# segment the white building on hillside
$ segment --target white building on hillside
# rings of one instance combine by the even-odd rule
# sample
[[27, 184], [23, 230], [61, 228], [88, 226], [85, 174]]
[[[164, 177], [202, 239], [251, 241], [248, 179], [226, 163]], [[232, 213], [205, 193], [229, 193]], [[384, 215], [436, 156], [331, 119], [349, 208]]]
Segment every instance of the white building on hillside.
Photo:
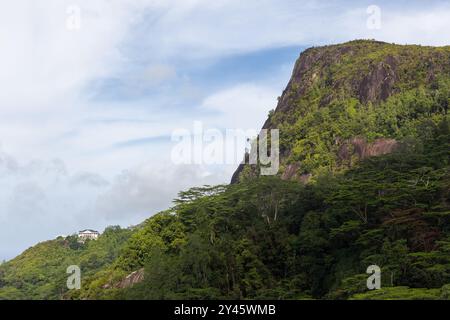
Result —
[[80, 242], [83, 242], [87, 240], [97, 240], [97, 239], [100, 234], [99, 232], [94, 230], [87, 229], [78, 232], [78, 237]]

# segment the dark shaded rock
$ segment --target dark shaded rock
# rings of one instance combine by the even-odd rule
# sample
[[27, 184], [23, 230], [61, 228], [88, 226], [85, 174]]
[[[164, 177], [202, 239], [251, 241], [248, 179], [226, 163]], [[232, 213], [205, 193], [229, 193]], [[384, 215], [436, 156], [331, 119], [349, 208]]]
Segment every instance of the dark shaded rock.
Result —
[[298, 173], [297, 173], [300, 167], [300, 165], [296, 163], [294, 163], [288, 165], [285, 170], [281, 176], [281, 179], [286, 180], [292, 180], [297, 178], [298, 177]]
[[380, 62], [375, 65], [370, 72], [362, 81], [359, 86], [359, 98], [362, 103], [372, 102], [376, 102], [385, 100], [392, 94], [394, 86], [396, 79], [396, 72], [395, 72], [397, 63], [394, 57], [388, 56], [384, 62]]

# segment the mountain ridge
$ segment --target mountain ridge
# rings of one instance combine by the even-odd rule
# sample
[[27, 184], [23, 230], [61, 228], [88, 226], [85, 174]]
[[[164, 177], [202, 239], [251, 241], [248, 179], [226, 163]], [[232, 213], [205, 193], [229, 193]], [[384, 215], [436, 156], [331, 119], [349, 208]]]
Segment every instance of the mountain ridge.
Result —
[[[424, 87], [438, 86], [438, 82], [450, 73], [450, 46], [436, 47], [413, 45], [400, 45], [371, 40], [355, 40], [346, 43], [309, 48], [302, 52], [296, 62], [290, 79], [275, 108], [263, 125], [262, 129], [281, 129], [281, 135], [296, 134], [293, 130], [300, 131], [300, 128], [291, 129], [303, 114], [300, 109], [307, 103], [310, 112], [339, 103], [357, 104], [362, 106], [383, 104], [391, 97], [403, 92]], [[343, 138], [333, 131], [335, 142], [339, 150], [334, 151], [335, 155], [347, 153], [346, 160], [352, 156], [348, 149], [358, 149], [357, 155], [360, 159], [370, 155], [375, 156], [395, 151], [399, 147], [399, 143], [393, 141], [399, 137], [392, 133], [387, 135], [379, 134], [378, 140], [374, 142], [371, 136], [357, 135]], [[280, 175], [285, 178], [295, 177], [302, 182], [308, 181], [312, 172], [308, 169], [298, 173], [293, 173], [302, 167], [301, 161], [292, 159], [290, 152], [294, 146], [281, 143], [280, 161], [288, 166], [283, 166]], [[236, 183], [246, 166], [255, 170], [255, 166], [240, 165], [232, 176], [231, 183]], [[320, 90], [321, 94], [315, 95], [315, 90]], [[291, 128], [286, 129], [286, 121]], [[415, 74], [416, 70], [420, 70], [420, 74]], [[294, 112], [297, 116], [289, 117]]]

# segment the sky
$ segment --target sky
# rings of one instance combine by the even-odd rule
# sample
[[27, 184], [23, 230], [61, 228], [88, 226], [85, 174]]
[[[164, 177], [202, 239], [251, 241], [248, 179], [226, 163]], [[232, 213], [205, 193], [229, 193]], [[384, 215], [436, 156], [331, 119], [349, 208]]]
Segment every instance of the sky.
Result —
[[438, 46], [450, 44], [450, 2], [443, 1], [326, 1], [274, 0], [69, 0], [15, 0], [1, 3], [0, 24], [0, 260], [9, 259], [36, 243], [89, 228], [102, 230], [109, 225], [129, 226], [139, 223], [161, 210], [169, 208], [178, 192], [194, 186], [228, 183], [236, 164], [176, 164], [171, 157], [175, 142], [170, 138], [178, 129], [193, 131], [196, 123], [205, 128], [259, 130], [288, 82], [295, 62], [301, 52], [308, 47], [338, 43], [356, 39], [375, 39], [389, 42]]

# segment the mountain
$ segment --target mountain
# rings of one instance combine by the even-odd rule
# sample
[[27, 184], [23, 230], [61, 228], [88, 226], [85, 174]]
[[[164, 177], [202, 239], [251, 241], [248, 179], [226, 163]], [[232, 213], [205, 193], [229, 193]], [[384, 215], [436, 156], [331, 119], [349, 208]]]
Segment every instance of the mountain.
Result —
[[[309, 180], [315, 173], [345, 169], [355, 161], [363, 158], [389, 153], [399, 148], [406, 139], [423, 136], [424, 132], [418, 132], [420, 122], [434, 114], [446, 114], [448, 110], [447, 93], [450, 70], [449, 47], [402, 46], [375, 41], [353, 41], [347, 43], [307, 49], [301, 55], [295, 65], [290, 81], [279, 99], [275, 111], [271, 112], [263, 127], [263, 129], [280, 129], [281, 168], [284, 179]], [[241, 173], [246, 166], [240, 166], [232, 178], [232, 183], [237, 182]], [[433, 93], [440, 96], [428, 96]], [[439, 100], [432, 107], [434, 100]]]
[[[133, 229], [108, 228], [97, 240], [79, 244], [74, 237], [58, 239], [36, 245], [14, 259], [0, 266], [0, 299], [324, 299], [448, 299], [450, 295], [450, 119], [448, 112], [450, 101], [450, 47], [403, 46], [373, 41], [358, 40], [342, 44], [308, 49], [302, 53], [295, 66], [292, 77], [275, 110], [269, 114], [264, 129], [280, 129], [280, 173], [274, 176], [259, 176], [259, 165], [240, 165], [230, 185], [206, 186], [181, 192], [171, 208], [155, 215]], [[66, 268], [70, 265], [79, 265], [82, 272], [81, 290], [68, 290]], [[381, 269], [381, 290], [368, 290], [366, 269], [374, 264]]]

